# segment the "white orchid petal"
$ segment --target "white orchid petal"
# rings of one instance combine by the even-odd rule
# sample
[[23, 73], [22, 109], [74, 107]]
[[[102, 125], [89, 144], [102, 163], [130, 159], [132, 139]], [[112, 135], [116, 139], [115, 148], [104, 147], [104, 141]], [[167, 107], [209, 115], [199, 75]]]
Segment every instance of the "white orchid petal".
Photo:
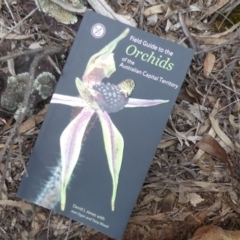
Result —
[[146, 107], [153, 106], [165, 103], [167, 103], [170, 101], [168, 100], [163, 100], [157, 99], [153, 100], [141, 99], [133, 98], [129, 98], [128, 102], [125, 106], [126, 108], [141, 107]]
[[74, 107], [85, 107], [87, 106], [85, 101], [79, 97], [75, 97], [59, 94], [54, 93], [50, 103], [61, 104], [68, 105]]

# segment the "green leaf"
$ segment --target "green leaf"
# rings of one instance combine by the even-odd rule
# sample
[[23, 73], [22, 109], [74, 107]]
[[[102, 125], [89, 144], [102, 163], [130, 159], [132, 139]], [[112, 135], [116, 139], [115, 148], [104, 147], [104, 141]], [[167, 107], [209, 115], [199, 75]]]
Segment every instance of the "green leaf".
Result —
[[64, 211], [66, 203], [66, 190], [71, 178], [72, 173], [76, 165], [81, 151], [83, 138], [88, 124], [95, 111], [91, 109], [87, 108], [83, 108], [81, 112], [69, 123], [62, 133], [60, 137], [61, 159], [62, 163], [61, 182], [61, 210]]
[[130, 30], [129, 28], [126, 28], [120, 35], [95, 54], [90, 58], [86, 67], [86, 69], [83, 76], [83, 82], [86, 82], [91, 85], [91, 84], [95, 84], [101, 82], [104, 77], [108, 78], [110, 77], [112, 73], [116, 71], [115, 62], [113, 56], [113, 51], [116, 47], [119, 42], [120, 41], [127, 36]]
[[124, 146], [124, 141], [122, 136], [111, 120], [110, 116], [106, 112], [102, 112], [100, 109], [97, 113], [99, 117], [101, 123], [104, 141], [105, 149], [107, 157], [108, 163], [109, 168], [112, 179], [112, 183], [113, 187], [112, 191], [111, 206], [112, 211], [114, 211], [115, 207], [115, 203], [117, 192], [118, 183], [119, 175], [121, 168], [123, 154]]

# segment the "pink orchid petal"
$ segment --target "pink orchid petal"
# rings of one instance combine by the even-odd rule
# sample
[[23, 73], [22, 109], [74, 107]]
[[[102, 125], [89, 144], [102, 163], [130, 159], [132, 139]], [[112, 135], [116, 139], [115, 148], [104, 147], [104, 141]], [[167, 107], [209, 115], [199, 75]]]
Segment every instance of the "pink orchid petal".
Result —
[[165, 103], [167, 103], [170, 101], [168, 100], [162, 100], [158, 99], [152, 100], [141, 99], [133, 98], [129, 98], [128, 103], [124, 106], [128, 108], [139, 107], [146, 107], [153, 106]]
[[98, 109], [97, 113], [101, 123], [104, 141], [104, 144], [107, 157], [108, 163], [109, 168], [112, 179], [113, 189], [112, 188], [111, 208], [113, 212], [115, 208], [115, 201], [117, 193], [118, 181], [120, 171], [122, 162], [122, 159], [124, 147], [124, 142], [123, 138], [121, 134], [111, 120], [111, 119], [107, 112], [99, 110]]
[[61, 187], [61, 209], [64, 210], [66, 203], [66, 190], [69, 182], [71, 178], [72, 173], [77, 163], [80, 153], [82, 145], [83, 138], [88, 124], [95, 111], [91, 109], [87, 108], [83, 108], [81, 112], [74, 118], [64, 130], [61, 135], [60, 139], [61, 157], [62, 162]]
[[62, 104], [67, 105], [74, 107], [85, 107], [87, 106], [85, 101], [79, 97], [75, 97], [59, 94], [54, 93], [50, 103]]

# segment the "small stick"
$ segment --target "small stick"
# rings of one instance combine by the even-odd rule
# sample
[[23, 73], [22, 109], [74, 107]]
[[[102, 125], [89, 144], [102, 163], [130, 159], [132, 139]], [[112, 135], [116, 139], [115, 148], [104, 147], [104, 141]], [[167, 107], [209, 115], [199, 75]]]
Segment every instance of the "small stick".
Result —
[[34, 13], [36, 12], [38, 8], [36, 8], [34, 9], [20, 21], [11, 29], [10, 30], [7, 34], [4, 35], [0, 42], [0, 46], [1, 44], [6, 37], [10, 34], [11, 34], [11, 33], [13, 30], [14, 29], [20, 25], [24, 21], [28, 18]]
[[50, 63], [54, 68], [58, 74], [61, 74], [61, 71], [55, 63], [49, 55], [47, 58]]
[[[236, 64], [236, 61], [232, 61], [226, 69], [225, 71], [225, 75], [227, 83], [227, 86], [230, 87], [231, 79], [231, 74]], [[234, 55], [234, 58], [238, 57], [240, 54], [240, 47], [238, 46], [237, 50]], [[229, 105], [229, 116], [231, 113], [232, 109], [232, 105]], [[230, 92], [228, 91], [227, 93], [228, 101], [230, 101]]]
[[39, 52], [44, 51], [44, 48], [36, 48], [38, 49], [34, 49], [26, 50], [27, 51], [12, 54], [2, 57], [0, 57], [0, 62], [3, 61], [5, 61], [9, 59], [24, 55], [31, 54]]
[[68, 240], [69, 239], [68, 236], [69, 238], [71, 224], [72, 223], [71, 219], [69, 219], [69, 223], [67, 232], [66, 236], [64, 240]]
[[24, 168], [24, 173], [25, 171], [27, 178], [28, 176], [27, 169], [25, 163], [23, 159], [22, 153], [22, 149], [20, 137], [19, 130], [18, 132], [18, 141], [19, 145], [18, 143], [19, 149], [20, 159]]
[[181, 12], [178, 13], [179, 17], [179, 20], [180, 22], [184, 33], [189, 40], [191, 45], [194, 50], [198, 49], [197, 48], [189, 31], [186, 24], [183, 19], [182, 14]]
[[240, 0], [232, 0], [229, 2], [218, 11], [216, 11], [216, 12], [213, 16], [209, 22], [210, 25], [215, 21], [219, 14], [223, 15], [222, 13], [226, 12], [229, 8], [232, 9], [233, 9], [238, 5], [240, 4]]
[[226, 42], [221, 44], [208, 49], [203, 50], [196, 52], [195, 51], [195, 55], [200, 55], [198, 54], [206, 53], [211, 51], [215, 51], [224, 46], [230, 43], [240, 35], [240, 28], [238, 28], [234, 35], [227, 41]]
[[143, 17], [144, 9], [144, 0], [141, 0], [140, 3], [141, 7], [140, 5], [141, 12], [140, 10], [140, 24], [139, 24], [141, 29], [143, 29], [143, 23], [144, 15]]
[[12, 18], [13, 19], [15, 24], [16, 24], [16, 20], [15, 17], [12, 12], [7, 0], [4, 0], [5, 3], [9, 11]]
[[[7, 172], [8, 166], [12, 152], [13, 143], [14, 143], [13, 139], [11, 139], [11, 142], [9, 148], [9, 152], [8, 152], [4, 167], [4, 170], [3, 170], [1, 179], [0, 184], [0, 197], [2, 194], [3, 186], [6, 178], [6, 174]], [[4, 148], [6, 147], [6, 143], [5, 142], [5, 146]]]
[[137, 8], [133, 14], [132, 17], [133, 19], [135, 17], [140, 7], [140, 3], [139, 1]]

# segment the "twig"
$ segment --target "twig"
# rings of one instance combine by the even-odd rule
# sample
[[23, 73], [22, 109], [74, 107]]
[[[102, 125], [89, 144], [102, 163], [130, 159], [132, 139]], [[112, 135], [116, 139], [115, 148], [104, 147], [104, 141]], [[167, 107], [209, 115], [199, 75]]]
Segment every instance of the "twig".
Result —
[[16, 24], [16, 20], [14, 14], [12, 12], [7, 0], [4, 0], [5, 4], [7, 7], [13, 20], [14, 20], [15, 25]]
[[47, 58], [50, 63], [54, 68], [58, 74], [61, 74], [61, 71], [55, 63], [49, 55]]
[[230, 43], [240, 35], [240, 28], [238, 28], [234, 35], [227, 41], [226, 42], [219, 45], [215, 46], [214, 47], [203, 50], [196, 52], [195, 51], [195, 55], [200, 55], [198, 54], [206, 53], [211, 51], [215, 51], [224, 46]]
[[80, 230], [75, 234], [70, 237], [69, 236], [69, 240], [75, 238], [77, 236], [81, 238], [82, 239], [83, 234], [87, 227], [84, 225], [83, 224], [81, 230]]
[[6, 233], [3, 229], [4, 228], [0, 227], [0, 235], [5, 239], [3, 240], [8, 240], [9, 238]]
[[48, 218], [48, 222], [47, 235], [47, 240], [49, 240], [49, 234], [50, 224], [50, 220], [52, 213], [52, 212], [51, 210]]
[[3, 61], [5, 61], [9, 59], [24, 55], [31, 54], [39, 52], [44, 51], [44, 48], [36, 48], [38, 49], [34, 49], [23, 51], [25, 52], [20, 52], [12, 54], [2, 57], [0, 57], [0, 62]]
[[144, 0], [141, 0], [140, 3], [140, 10], [141, 8], [140, 14], [140, 18], [139, 25], [142, 30], [143, 28], [143, 24], [144, 14], [143, 16], [144, 10]]
[[[236, 92], [236, 90], [232, 89], [218, 80], [218, 76], [224, 71], [224, 67], [223, 69], [221, 69], [219, 73], [218, 72], [217, 76], [214, 76], [214, 79], [211, 83], [209, 88], [207, 89], [210, 89], [212, 85], [213, 85], [216, 80], [217, 84], [218, 82], [220, 86], [224, 87], [237, 95], [240, 96], [240, 93]], [[204, 106], [205, 104], [206, 98], [207, 100], [208, 92], [209, 92], [208, 90], [204, 97], [202, 105]], [[234, 62], [239, 61], [237, 60], [239, 59], [235, 59], [235, 60], [232, 61]], [[229, 63], [228, 66], [230, 65]]]
[[116, 14], [110, 7], [106, 2], [105, 0], [88, 0], [88, 2], [97, 13], [101, 13], [102, 15], [106, 16], [115, 20], [117, 20], [131, 26], [136, 27], [137, 24], [136, 23], [134, 19], [132, 18], [128, 20], [123, 16], [119, 14]]
[[232, 9], [229, 11], [228, 12], [224, 17], [224, 18], [218, 27], [218, 29], [221, 29], [222, 26], [226, 19], [227, 20], [233, 25], [235, 25], [230, 21], [232, 20], [228, 19], [228, 17], [230, 14], [232, 10]]
[[23, 166], [24, 169], [24, 173], [25, 171], [27, 178], [28, 176], [27, 169], [25, 163], [23, 159], [22, 153], [22, 149], [20, 135], [18, 130], [18, 135], [17, 133], [18, 137], [18, 141], [19, 145], [18, 143], [19, 148], [20, 160]]
[[182, 14], [180, 11], [178, 14], [180, 23], [182, 27], [184, 33], [189, 40], [191, 45], [194, 50], [195, 50], [197, 49], [192, 37], [188, 29], [184, 20], [183, 19]]
[[131, 0], [129, 0], [126, 4], [119, 9], [118, 14], [120, 14], [124, 9], [126, 7], [133, 1]]
[[132, 15], [132, 18], [134, 18], [139, 10], [140, 6], [140, 2], [139, 2], [137, 7], [135, 11]]
[[64, 2], [60, 0], [51, 0], [51, 2], [53, 2], [58, 5], [62, 7], [64, 9], [68, 11], [82, 15], [86, 10], [86, 7], [80, 8], [76, 8], [74, 7], [70, 4], [66, 2]]
[[10, 30], [7, 34], [4, 35], [0, 42], [0, 46], [1, 44], [6, 37], [10, 34], [11, 34], [12, 31], [21, 24], [22, 24], [22, 22], [26, 20], [28, 18], [34, 13], [36, 12], [38, 8], [36, 8], [34, 9], [20, 21], [12, 28]]
[[0, 197], [2, 194], [3, 187], [6, 177], [6, 175], [8, 167], [8, 163], [9, 163], [12, 152], [13, 142], [14, 144], [12, 137], [11, 140], [10, 144], [5, 143], [5, 145], [4, 150], [6, 146], [10, 145], [9, 147], [9, 151], [7, 155], [6, 161], [4, 166], [4, 170], [3, 170], [1, 179], [0, 184]]
[[68, 240], [69, 235], [70, 231], [71, 223], [72, 223], [71, 219], [69, 219], [69, 223], [67, 232], [66, 236], [64, 240]]
[[[226, 69], [225, 74], [226, 79], [227, 83], [227, 86], [231, 87], [230, 86], [231, 78], [231, 74], [236, 64], [236, 61], [232, 61]], [[234, 59], [235, 58], [240, 55], [240, 48], [238, 45], [238, 48], [234, 55]], [[233, 105], [229, 105], [229, 115], [231, 114], [232, 106]], [[230, 94], [228, 90], [228, 101], [230, 101]]]
[[225, 12], [226, 11], [228, 11], [229, 7], [232, 9], [239, 5], [240, 4], [240, 0], [231, 0], [231, 1], [221, 8], [220, 10], [215, 13], [209, 22], [210, 25], [215, 21], [219, 14], [221, 14]]

